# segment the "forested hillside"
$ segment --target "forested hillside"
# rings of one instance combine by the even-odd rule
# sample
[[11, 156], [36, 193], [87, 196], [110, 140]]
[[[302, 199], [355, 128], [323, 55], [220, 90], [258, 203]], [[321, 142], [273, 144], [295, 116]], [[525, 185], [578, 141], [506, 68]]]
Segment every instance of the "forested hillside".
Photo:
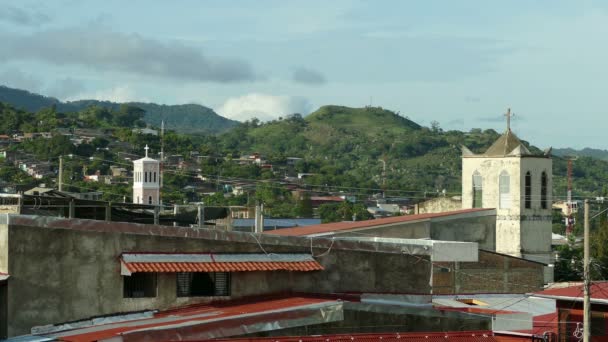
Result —
[[82, 100], [67, 102], [62, 102], [55, 98], [47, 97], [22, 90], [0, 86], [0, 101], [11, 105], [16, 108], [31, 112], [37, 112], [42, 109], [54, 106], [58, 112], [67, 113], [81, 111], [92, 106], [102, 107], [114, 111], [118, 110], [121, 105], [125, 104], [138, 107], [145, 111], [144, 122], [152, 125], [159, 126], [163, 118], [168, 127], [182, 133], [221, 133], [237, 125], [239, 122], [222, 117], [209, 108], [196, 104], [172, 105], [161, 105], [153, 103], [130, 102], [126, 103], [117, 103], [108, 101], [88, 100]]

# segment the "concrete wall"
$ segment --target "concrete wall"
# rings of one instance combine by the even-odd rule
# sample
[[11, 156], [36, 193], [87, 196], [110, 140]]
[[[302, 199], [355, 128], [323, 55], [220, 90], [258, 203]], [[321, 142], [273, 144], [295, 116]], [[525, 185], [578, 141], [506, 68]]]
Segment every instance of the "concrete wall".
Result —
[[433, 294], [464, 294], [487, 293], [527, 293], [542, 290], [544, 282], [544, 265], [539, 263], [496, 253], [479, 250], [479, 262], [475, 263], [465, 262], [450, 262], [434, 263], [433, 276]]
[[0, 340], [8, 337], [8, 289], [6, 282], [0, 282]]
[[[9, 225], [8, 231], [8, 247], [5, 238], [0, 239], [0, 246], [6, 246], [8, 251], [8, 269], [2, 270], [10, 272], [8, 310], [9, 319], [8, 336], [28, 333], [33, 326], [83, 319], [91, 316], [146, 309], [163, 309], [212, 299], [208, 297], [190, 298], [177, 298], [175, 274], [158, 274], [157, 298], [123, 298], [123, 284], [118, 257], [123, 252], [216, 252], [261, 253], [259, 244], [232, 241], [174, 237], [171, 233], [182, 228], [167, 227], [167, 236], [147, 235], [143, 225], [141, 234], [130, 234], [119, 231], [107, 232]], [[231, 282], [232, 298], [270, 293], [297, 291], [319, 293], [358, 291], [383, 292], [430, 293], [430, 262], [420, 262], [420, 257], [398, 254], [388, 254], [377, 252], [362, 252], [334, 249], [325, 256], [317, 258], [326, 270], [315, 272], [252, 272], [234, 273]], [[310, 246], [275, 246], [263, 245], [266, 252], [310, 253]], [[6, 226], [0, 229], [0, 234], [7, 231]], [[314, 254], [326, 252], [315, 249]]]
[[495, 228], [496, 222], [496, 216], [492, 215], [478, 216], [472, 216], [459, 219], [428, 219], [416, 222], [406, 222], [361, 230], [355, 231], [348, 231], [343, 233], [337, 232], [336, 235], [352, 237], [371, 236], [387, 238], [418, 239], [428, 239], [448, 241], [477, 242], [480, 248], [488, 250], [495, 250], [496, 246]]
[[434, 240], [472, 242], [477, 242], [480, 249], [490, 250], [492, 251], [496, 250], [496, 216], [492, 215], [490, 216], [483, 216], [467, 218], [446, 220], [438, 219], [433, 219], [431, 226], [431, 234], [430, 238]]
[[456, 198], [452, 197], [439, 197], [423, 202], [419, 203], [415, 205], [414, 214], [434, 213], [438, 213], [458, 210], [462, 209], [462, 200], [460, 197]]

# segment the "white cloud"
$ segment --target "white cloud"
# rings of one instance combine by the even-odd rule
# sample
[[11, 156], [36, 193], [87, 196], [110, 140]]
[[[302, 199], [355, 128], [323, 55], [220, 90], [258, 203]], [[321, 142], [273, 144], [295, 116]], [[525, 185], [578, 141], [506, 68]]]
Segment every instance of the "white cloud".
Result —
[[244, 121], [255, 117], [263, 121], [267, 121], [291, 114], [298, 113], [305, 115], [309, 113], [311, 109], [311, 105], [307, 99], [301, 97], [279, 96], [256, 93], [252, 93], [243, 96], [230, 98], [220, 107], [216, 110], [220, 115], [235, 120]]

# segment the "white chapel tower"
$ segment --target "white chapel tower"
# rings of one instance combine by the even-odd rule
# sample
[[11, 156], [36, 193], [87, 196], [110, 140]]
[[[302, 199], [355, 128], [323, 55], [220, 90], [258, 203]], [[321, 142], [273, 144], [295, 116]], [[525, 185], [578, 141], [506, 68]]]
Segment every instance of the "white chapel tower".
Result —
[[545, 263], [550, 263], [552, 223], [552, 161], [549, 149], [543, 153], [531, 153], [510, 129], [511, 110], [507, 114], [507, 130], [484, 154], [475, 154], [463, 146], [462, 167], [462, 208], [495, 208], [497, 213], [496, 230], [496, 252], [508, 254]]
[[133, 177], [133, 203], [144, 204], [158, 205], [160, 201], [160, 165], [159, 161], [148, 157], [148, 152], [149, 148], [146, 144], [145, 151], [145, 157], [137, 160], [133, 161], [134, 166]]

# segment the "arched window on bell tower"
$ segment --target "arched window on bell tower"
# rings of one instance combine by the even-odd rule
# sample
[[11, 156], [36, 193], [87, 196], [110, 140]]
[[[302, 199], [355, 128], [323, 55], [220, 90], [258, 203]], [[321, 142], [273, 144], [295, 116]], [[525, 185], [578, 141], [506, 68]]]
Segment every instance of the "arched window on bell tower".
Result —
[[482, 199], [483, 193], [482, 182], [482, 178], [481, 174], [477, 171], [475, 171], [472, 176], [473, 180], [473, 208], [482, 208]]
[[525, 189], [524, 202], [526, 210], [531, 208], [532, 187], [531, 182], [531, 173], [528, 171], [525, 175]]
[[545, 171], [544, 170], [541, 174], [541, 208], [543, 209], [547, 209], [547, 175]]
[[500, 173], [499, 180], [499, 208], [503, 209], [507, 209], [511, 208], [511, 204], [510, 181], [510, 177], [509, 173], [505, 170]]

